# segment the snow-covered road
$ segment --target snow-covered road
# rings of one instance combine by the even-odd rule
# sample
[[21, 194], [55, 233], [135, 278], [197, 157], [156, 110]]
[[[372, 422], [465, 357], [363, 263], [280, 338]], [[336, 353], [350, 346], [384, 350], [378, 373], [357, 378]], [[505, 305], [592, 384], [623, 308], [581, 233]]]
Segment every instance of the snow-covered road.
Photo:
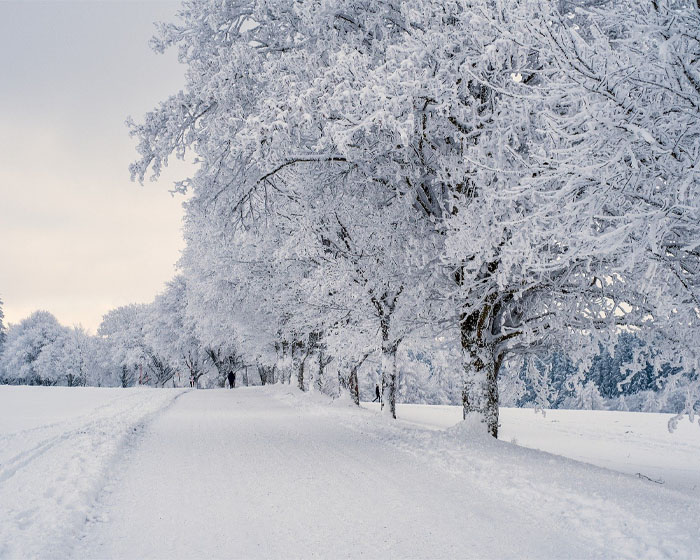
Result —
[[117, 464], [85, 530], [71, 555], [76, 558], [295, 558], [300, 557], [561, 558], [658, 557], [691, 558], [700, 556], [700, 509], [694, 499], [642, 480], [506, 443], [473, 437], [463, 426], [442, 433], [389, 423], [370, 412], [320, 403], [287, 387], [188, 392], [155, 419], [141, 439]]

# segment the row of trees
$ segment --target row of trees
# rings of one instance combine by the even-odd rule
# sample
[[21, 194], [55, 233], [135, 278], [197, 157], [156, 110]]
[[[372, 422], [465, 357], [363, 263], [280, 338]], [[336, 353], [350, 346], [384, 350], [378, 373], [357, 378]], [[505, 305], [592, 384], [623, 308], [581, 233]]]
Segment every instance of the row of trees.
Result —
[[[68, 327], [61, 325], [53, 315], [45, 311], [38, 311], [16, 324], [10, 325], [6, 334], [2, 322], [2, 313], [0, 301], [0, 383], [40, 385], [95, 386], [118, 386], [127, 387], [139, 384], [161, 387], [170, 386], [187, 386], [191, 379], [196, 386], [223, 386], [229, 372], [237, 373], [244, 367], [240, 357], [221, 348], [204, 347], [194, 336], [191, 324], [185, 317], [183, 304], [183, 283], [177, 278], [151, 304], [129, 305], [115, 309], [106, 314], [96, 336], [92, 336], [80, 327]], [[242, 381], [247, 383], [247, 375], [242, 375]]]
[[177, 192], [188, 192], [181, 273], [151, 305], [122, 307], [107, 315], [98, 333], [119, 349], [114, 361], [127, 371], [140, 363], [162, 385], [175, 370], [198, 376], [208, 366], [221, 375], [248, 365], [262, 383], [281, 382], [335, 393], [346, 389], [355, 401], [380, 378], [385, 412], [394, 417], [397, 397], [410, 379], [414, 394], [457, 394], [466, 415], [479, 415], [491, 435], [497, 435], [499, 402], [524, 378], [538, 405], [552, 401], [552, 355], [565, 355], [572, 367], [561, 368], [565, 388], [581, 393], [595, 357], [628, 332], [639, 342], [625, 361], [620, 388], [649, 373], [668, 391], [683, 386], [682, 411], [693, 412], [700, 398], [700, 380], [684, 372], [700, 371], [700, 8], [694, 0], [645, 0], [638, 2], [507, 0], [386, 0], [324, 0], [302, 3], [291, 0], [186, 0], [176, 24], [162, 24], [154, 49], [176, 48], [187, 69], [187, 86], [130, 127], [141, 156], [131, 167], [133, 179], [157, 178], [170, 158], [195, 154], [197, 174], [174, 185]]
[[[140, 384], [163, 387], [187, 385], [190, 375], [200, 387], [224, 386], [229, 372], [243, 385], [282, 380], [262, 364], [246, 364], [241, 355], [233, 349], [206, 347], [198, 340], [184, 306], [187, 296], [182, 277], [178, 277], [152, 304], [123, 306], [105, 315], [98, 336], [90, 336], [81, 327], [70, 328], [60, 325], [52, 314], [44, 311], [37, 312], [10, 328], [7, 347], [0, 301], [0, 383], [42, 385], [91, 386], [129, 386]], [[658, 375], [650, 363], [630, 380], [625, 368], [640, 341], [632, 335], [622, 334], [612, 355], [603, 349], [585, 373], [578, 390], [567, 383], [577, 372], [576, 365], [560, 351], [523, 365], [520, 370], [508, 369], [499, 378], [503, 404], [507, 406], [635, 410], [654, 412], [679, 410], [682, 406], [682, 393], [693, 379], [688, 375], [685, 383], [673, 391], [660, 390], [670, 371], [666, 366]], [[450, 365], [456, 356], [418, 353], [405, 344], [397, 353], [397, 401], [432, 404], [457, 404], [461, 402], [461, 384]], [[304, 366], [308, 383], [304, 386], [336, 395], [342, 390], [350, 390], [347, 373], [338, 370], [326, 354], [311, 356], [311, 348], [299, 348], [298, 366]], [[365, 375], [359, 376], [355, 392], [368, 400], [373, 398], [379, 364], [368, 354], [362, 362]], [[333, 370], [336, 375], [319, 376], [323, 369]]]
[[[578, 391], [567, 382], [577, 374], [577, 367], [566, 355], [559, 351], [526, 364], [517, 372], [508, 372], [511, 380], [506, 389], [506, 403], [511, 406], [530, 406], [539, 407], [632, 410], [651, 412], [670, 412], [682, 410], [688, 385], [696, 382], [697, 372], [676, 372], [666, 363], [658, 371], [650, 362], [630, 377], [628, 366], [642, 342], [630, 333], [622, 333], [612, 353], [601, 347], [601, 353], [593, 358], [590, 368], [584, 373]], [[680, 373], [681, 381], [670, 386], [667, 381], [668, 376]]]
[[[666, 387], [688, 381], [681, 371], [698, 371], [700, 312], [700, 8], [694, 0], [645, 0], [641, 2], [506, 0], [418, 0], [414, 1], [327, 0], [300, 3], [289, 0], [187, 0], [176, 24], [162, 24], [154, 49], [178, 48], [181, 62], [187, 66], [187, 86], [130, 127], [142, 157], [131, 166], [133, 179], [157, 178], [170, 157], [195, 153], [199, 171], [174, 189], [193, 194], [186, 204], [186, 247], [180, 263], [192, 333], [208, 348], [236, 348], [248, 363], [257, 364], [262, 378], [308, 386], [310, 370], [318, 388], [329, 382], [348, 389], [357, 403], [359, 368], [379, 362], [386, 413], [395, 416], [399, 350], [450, 360], [448, 372], [459, 382], [464, 413], [480, 415], [491, 435], [498, 434], [499, 379], [504, 380], [504, 364], [525, 360], [534, 377], [533, 359], [559, 347], [576, 365], [566, 383], [578, 386], [601, 347], [612, 350], [621, 333], [630, 332], [642, 342], [629, 358], [627, 383], [650, 363], [656, 373], [667, 363]], [[700, 383], [688, 384], [683, 409], [690, 413], [698, 402]]]
[[2, 352], [5, 341], [6, 335], [6, 329], [4, 324], [4, 320], [3, 303], [2, 299], [0, 297], [0, 355]]
[[187, 296], [184, 278], [179, 276], [167, 284], [166, 288], [151, 304], [129, 305], [115, 309], [106, 314], [98, 330], [98, 335], [108, 342], [111, 349], [111, 359], [121, 370], [144, 383], [151, 383], [161, 387], [170, 382], [176, 386], [186, 385], [191, 378], [197, 386], [223, 386], [230, 372], [243, 383], [248, 384], [248, 370], [233, 346], [207, 344], [200, 339], [195, 329], [195, 322], [187, 312]]
[[104, 360], [105, 346], [102, 340], [89, 335], [80, 327], [70, 328], [60, 325], [54, 316], [44, 311], [37, 311], [16, 325], [11, 325], [6, 334], [0, 327], [0, 382], [29, 384], [52, 385], [59, 384], [71, 386], [91, 384], [95, 385], [110, 384], [109, 364]]

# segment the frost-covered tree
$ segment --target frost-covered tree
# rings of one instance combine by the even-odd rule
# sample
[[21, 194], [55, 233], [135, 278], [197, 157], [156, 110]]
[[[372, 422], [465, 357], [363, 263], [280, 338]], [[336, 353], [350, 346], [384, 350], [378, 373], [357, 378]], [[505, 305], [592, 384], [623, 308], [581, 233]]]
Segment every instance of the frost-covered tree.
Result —
[[[538, 74], [546, 91], [540, 128], [556, 143], [530, 158], [534, 173], [528, 182], [538, 196], [554, 197], [550, 185], [558, 185], [560, 216], [575, 215], [576, 219], [556, 219], [549, 226], [562, 248], [562, 257], [600, 292], [597, 305], [590, 305], [591, 297], [577, 297], [576, 321], [569, 321], [577, 335], [584, 332], [612, 349], [622, 325], [646, 343], [634, 353], [629, 379], [651, 362], [657, 375], [664, 371], [664, 362], [677, 369], [671, 378], [699, 368], [698, 339], [700, 291], [700, 177], [697, 164], [700, 153], [700, 36], [700, 11], [695, 1], [649, 1], [634, 3], [616, 3], [590, 10], [582, 24], [542, 6], [548, 26], [522, 21], [546, 65]], [[697, 387], [689, 392], [685, 410], [689, 413], [700, 395]]]
[[[341, 294], [352, 287], [367, 292], [363, 304], [378, 321], [389, 410], [393, 415], [394, 357], [402, 335], [391, 326], [400, 295], [417, 286], [394, 276], [389, 265], [408, 264], [405, 255], [411, 239], [421, 239], [414, 231], [407, 233], [403, 226], [421, 224], [406, 214], [416, 202], [403, 196], [413, 171], [414, 137], [403, 143], [404, 129], [396, 134], [396, 127], [381, 130], [381, 120], [367, 119], [367, 128], [347, 126], [356, 107], [346, 106], [341, 128], [332, 127], [338, 104], [366, 85], [359, 78], [380, 59], [384, 50], [403, 34], [401, 8], [389, 4], [376, 9], [372, 3], [333, 2], [319, 10], [311, 6], [273, 3], [264, 9], [250, 2], [232, 2], [217, 8], [202, 2], [185, 3], [182, 26], [165, 26], [158, 47], [181, 43], [184, 61], [193, 69], [187, 93], [170, 99], [132, 131], [142, 139], [139, 148], [144, 157], [131, 168], [134, 175], [142, 180], [150, 165], [156, 174], [172, 152], [182, 154], [187, 147], [195, 147], [201, 159], [200, 173], [180, 187], [194, 189], [196, 198], [217, 236], [223, 234], [216, 215], [223, 212], [230, 222], [269, 216], [269, 198], [286, 199], [307, 215], [317, 215], [306, 234], [314, 243], [299, 246], [321, 254], [321, 260], [305, 254], [306, 260], [336, 268], [331, 276], [343, 282], [342, 290], [328, 290], [329, 295]], [[334, 188], [342, 197], [328, 196], [321, 215], [312, 203], [317, 193]], [[372, 79], [383, 88], [387, 74], [378, 75]], [[378, 110], [384, 99], [371, 99], [371, 110]], [[326, 326], [334, 327], [343, 321], [320, 319]], [[299, 216], [292, 211], [276, 215], [280, 219]], [[405, 128], [408, 115], [402, 115], [397, 126]], [[392, 245], [402, 250], [385, 258]], [[363, 21], [351, 21], [348, 13], [356, 13]], [[218, 34], [218, 27], [230, 29], [226, 34]], [[366, 209], [366, 222], [357, 218]], [[370, 230], [361, 226], [372, 218]], [[386, 113], [393, 126], [397, 117]], [[395, 104], [397, 112], [405, 111], [403, 105]], [[235, 79], [219, 80], [225, 74]], [[382, 141], [373, 146], [372, 137]], [[339, 156], [337, 147], [347, 152]], [[349, 217], [343, 208], [355, 213]]]
[[[207, 357], [211, 363], [216, 369], [218, 373], [218, 381], [217, 385], [223, 387], [227, 381], [229, 374], [233, 376], [232, 388], [236, 388], [237, 373], [246, 367], [241, 356], [232, 349], [227, 351], [220, 348], [205, 347], [205, 352]], [[244, 377], [244, 383], [247, 384], [247, 381]]]
[[143, 364], [147, 359], [148, 349], [144, 341], [142, 316], [145, 312], [145, 306], [133, 304], [116, 308], [105, 314], [97, 332], [98, 336], [103, 338], [108, 349], [110, 360], [122, 369], [123, 386], [129, 386], [128, 379], [139, 379], [139, 367], [143, 368]]
[[[209, 302], [268, 378], [288, 378], [293, 350], [314, 332], [329, 340], [347, 333], [357, 360], [379, 346], [389, 414], [393, 412], [397, 347], [413, 329], [458, 329], [464, 414], [479, 414], [494, 437], [498, 429], [498, 377], [504, 360], [560, 346], [577, 349], [578, 377], [601, 345], [611, 347], [623, 328], [633, 331], [673, 364], [696, 370], [698, 311], [698, 104], [697, 8], [689, 2], [649, 2], [620, 6], [602, 4], [586, 12], [535, 0], [382, 2], [329, 0], [319, 3], [192, 0], [184, 3], [179, 24], [162, 26], [156, 49], [177, 46], [188, 69], [188, 86], [131, 127], [142, 157], [131, 168], [135, 179], [159, 173], [170, 157], [194, 150], [200, 166], [195, 176], [176, 185], [195, 194], [188, 204], [187, 248], [182, 265], [195, 299]], [[550, 380], [541, 378], [543, 396]]]
[[5, 383], [38, 385], [95, 386], [112, 386], [117, 384], [116, 367], [111, 363], [102, 339], [90, 335], [80, 326], [70, 328], [60, 325], [53, 315], [44, 311], [37, 311], [9, 329], [6, 346], [0, 358], [0, 377]]
[[[279, 262], [292, 261], [303, 263], [304, 268], [295, 280], [285, 308], [290, 317], [286, 322], [291, 332], [304, 333], [318, 362], [318, 376], [322, 375], [324, 363], [339, 350], [330, 340], [343, 338], [343, 353], [350, 374], [368, 352], [376, 352], [382, 362], [382, 383], [386, 413], [395, 416], [395, 398], [397, 383], [396, 357], [400, 345], [413, 327], [412, 322], [421, 306], [421, 265], [413, 260], [419, 229], [405, 198], [388, 195], [384, 189], [363, 185], [362, 179], [348, 172], [339, 186], [321, 183], [317, 190], [307, 187], [296, 198], [298, 204], [285, 204], [298, 219], [284, 222], [285, 252], [277, 252]], [[316, 337], [316, 344], [310, 344], [311, 337]]]
[[[239, 239], [222, 224], [214, 222], [211, 227], [203, 227], [197, 222], [199, 207], [189, 203], [185, 231], [188, 242], [180, 264], [187, 278], [188, 316], [194, 325], [197, 338], [202, 341], [202, 345], [214, 353], [208, 358], [219, 371], [222, 381], [228, 373], [228, 364], [236, 368], [245, 364], [252, 366], [262, 363], [271, 367], [275, 364], [274, 344], [277, 339], [278, 326], [275, 317], [275, 306], [270, 300], [272, 294], [269, 284], [270, 263], [259, 242], [255, 245], [242, 241], [247, 240], [242, 232]], [[213, 241], [213, 234], [217, 231], [214, 226], [222, 227]]]
[[75, 327], [64, 332], [63, 336], [56, 340], [54, 347], [51, 349], [52, 359], [57, 375], [63, 377], [67, 386], [82, 386], [90, 384], [102, 385], [101, 372], [95, 370], [94, 352], [91, 338], [87, 332], [80, 327]]
[[118, 366], [110, 361], [106, 341], [100, 337], [92, 336], [80, 326], [65, 329], [64, 334], [57, 342], [52, 350], [56, 370], [61, 384], [65, 383], [68, 386], [118, 386]]
[[60, 360], [63, 344], [68, 335], [67, 329], [59, 324], [55, 317], [51, 313], [44, 311], [38, 311], [16, 324], [12, 324], [8, 332], [2, 358], [2, 369], [5, 382], [21, 384], [42, 385], [55, 385], [61, 382]]
[[596, 385], [589, 380], [578, 393], [574, 402], [574, 408], [586, 410], [603, 410], [606, 408], [605, 403]]
[[0, 297], [0, 356], [2, 353], [3, 346], [6, 338], [6, 328], [4, 322], [3, 302]]
[[152, 313], [152, 306], [144, 304], [132, 304], [114, 309], [105, 315], [98, 329], [98, 335], [102, 337], [109, 350], [110, 360], [120, 371], [122, 387], [130, 379], [138, 380], [139, 383], [161, 386], [172, 379], [175, 374], [175, 369], [146, 342], [146, 329]]
[[[194, 323], [187, 317], [187, 289], [185, 279], [181, 276], [177, 276], [172, 281], [168, 282], [164, 291], [157, 296], [149, 308], [149, 314], [146, 324], [144, 340], [168, 366], [171, 377], [179, 370], [185, 370], [187, 378], [193, 378], [195, 386], [199, 386], [200, 378], [207, 373], [207, 355], [206, 350], [196, 335]], [[170, 379], [161, 376], [158, 381], [161, 386]]]
[[[299, 387], [308, 387], [305, 370], [318, 376], [324, 368], [310, 368], [311, 363], [325, 364], [335, 352], [325, 339], [342, 330], [345, 360], [361, 359], [370, 347], [387, 355], [387, 396], [390, 392], [394, 357], [402, 330], [391, 322], [398, 314], [396, 306], [400, 296], [415, 309], [415, 304], [405, 297], [416, 290], [410, 272], [420, 268], [411, 262], [416, 226], [406, 215], [405, 199], [390, 196], [382, 189], [362, 185], [356, 174], [346, 173], [341, 177], [332, 172], [298, 173], [287, 170], [277, 178], [284, 181], [284, 192], [274, 188], [266, 197], [263, 220], [245, 219], [233, 224], [223, 205], [220, 217], [216, 205], [205, 204], [197, 194], [187, 205], [188, 215], [186, 229], [188, 244], [181, 263], [192, 292], [192, 305], [201, 334], [221, 344], [234, 335], [245, 348], [256, 348], [252, 361], [269, 363], [282, 381], [296, 374]], [[351, 376], [355, 363], [347, 362]], [[347, 336], [351, 332], [359, 334], [359, 338]]]

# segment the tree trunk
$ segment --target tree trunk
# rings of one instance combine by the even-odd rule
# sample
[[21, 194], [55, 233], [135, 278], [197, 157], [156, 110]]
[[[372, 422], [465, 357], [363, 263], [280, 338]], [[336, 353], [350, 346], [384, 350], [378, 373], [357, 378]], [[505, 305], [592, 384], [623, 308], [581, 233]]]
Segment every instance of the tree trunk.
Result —
[[501, 359], [496, 359], [494, 349], [485, 340], [485, 335], [490, 332], [489, 323], [494, 307], [489, 303], [479, 310], [473, 312], [469, 315], [462, 315], [460, 325], [464, 375], [464, 383], [462, 392], [463, 410], [463, 419], [472, 414], [479, 414], [489, 434], [497, 439], [499, 414], [498, 374], [500, 367]]
[[382, 391], [381, 408], [384, 414], [396, 419], [396, 414], [396, 344], [388, 345], [382, 345]]
[[360, 406], [358, 372], [360, 368], [372, 353], [371, 351], [367, 351], [362, 357], [352, 368], [347, 378], [348, 379], [343, 379], [342, 384], [349, 392], [354, 403], [358, 406]]
[[323, 350], [319, 348], [318, 357], [318, 375], [316, 381], [316, 387], [319, 392], [322, 392], [323, 384], [323, 379], [325, 371], [325, 366], [323, 354]]
[[356, 364], [351, 370], [347, 382], [347, 387], [351, 397], [356, 406], [360, 405], [359, 393], [358, 371], [360, 364]]
[[323, 387], [323, 381], [325, 373], [325, 367], [332, 362], [333, 358], [326, 358], [326, 356], [322, 346], [319, 349], [318, 359], [319, 371], [316, 385], [320, 393]]
[[492, 352], [487, 348], [479, 348], [464, 352], [464, 384], [462, 393], [463, 409], [463, 418], [466, 419], [468, 415], [476, 413], [481, 416], [489, 434], [496, 438], [498, 437], [499, 408], [498, 373], [500, 368], [500, 361], [495, 360]]
[[380, 328], [382, 336], [382, 360], [381, 364], [382, 378], [382, 386], [381, 409], [384, 414], [396, 419], [396, 355], [400, 340], [391, 343], [389, 339], [391, 312], [386, 312], [380, 315]]
[[299, 364], [298, 373], [298, 387], [301, 391], [305, 391], [304, 378], [304, 369], [306, 360], [308, 356], [307, 352], [302, 359]]
[[483, 388], [484, 398], [483, 414], [488, 432], [492, 436], [497, 439], [498, 437], [499, 413], [499, 396], [497, 379], [498, 371], [496, 362], [493, 358], [486, 363], [485, 384]]

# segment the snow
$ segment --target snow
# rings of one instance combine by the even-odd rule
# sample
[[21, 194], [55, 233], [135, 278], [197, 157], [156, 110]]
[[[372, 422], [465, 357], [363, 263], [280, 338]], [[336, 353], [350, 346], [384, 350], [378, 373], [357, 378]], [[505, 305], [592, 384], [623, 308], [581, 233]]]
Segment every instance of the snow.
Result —
[[[501, 426], [498, 438], [526, 447], [540, 450], [629, 474], [649, 478], [661, 482], [667, 487], [695, 495], [700, 501], [700, 428], [685, 417], [673, 432], [669, 434], [668, 423], [675, 415], [671, 414], [582, 410], [547, 410], [537, 413], [532, 409], [500, 408]], [[445, 406], [398, 404], [397, 415], [403, 422], [432, 429], [443, 429], [456, 425], [462, 418], [462, 409], [458, 406]], [[378, 403], [363, 403], [364, 407], [374, 410], [380, 409]]]
[[182, 391], [170, 390], [0, 386], [0, 558], [44, 558], [65, 556], [72, 545], [72, 537], [84, 524], [92, 505], [127, 439], [138, 431], [147, 418], [172, 402]]
[[607, 455], [613, 466], [622, 462], [612, 451], [616, 440], [646, 460], [656, 452], [666, 456], [667, 463], [657, 461], [665, 485], [479, 435], [470, 423], [454, 422], [455, 407], [398, 406], [399, 422], [350, 405], [346, 399], [331, 403], [325, 396], [303, 394], [290, 386], [200, 391], [31, 388], [0, 387], [1, 451], [0, 486], [0, 558], [68, 558], [385, 557], [691, 558], [700, 554], [700, 503], [681, 477], [679, 460], [700, 460], [699, 433], [682, 429], [662, 440], [663, 414], [550, 411], [545, 418], [528, 410], [503, 410], [504, 438], [602, 460]]

